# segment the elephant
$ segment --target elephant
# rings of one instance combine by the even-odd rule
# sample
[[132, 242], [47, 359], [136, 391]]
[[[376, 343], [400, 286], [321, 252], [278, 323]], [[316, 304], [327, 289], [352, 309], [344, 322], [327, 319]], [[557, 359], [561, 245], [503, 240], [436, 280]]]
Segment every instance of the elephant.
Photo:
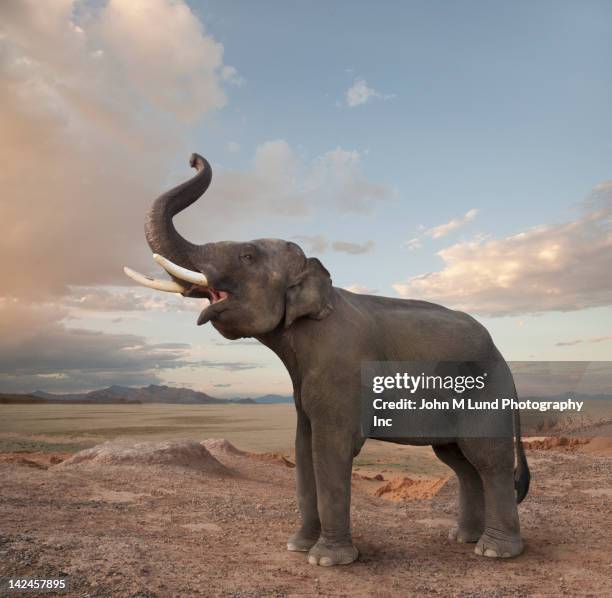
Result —
[[[153, 203], [145, 221], [145, 236], [157, 262], [170, 274], [170, 279], [153, 279], [125, 267], [126, 275], [149, 288], [210, 300], [197, 319], [198, 326], [209, 322], [226, 339], [253, 337], [274, 352], [285, 365], [292, 383], [297, 420], [295, 444], [297, 501], [302, 524], [287, 541], [287, 550], [307, 553], [309, 564], [325, 566], [349, 564], [359, 557], [352, 539], [350, 515], [352, 463], [367, 439], [361, 428], [361, 363], [380, 361], [439, 361], [470, 362], [497, 360], [506, 366], [501, 375], [513, 386], [512, 375], [486, 329], [471, 316], [429, 302], [353, 293], [333, 286], [330, 274], [318, 258], [307, 257], [297, 243], [268, 237], [246, 242], [213, 242], [197, 245], [183, 238], [173, 225], [173, 217], [203, 195], [212, 181], [212, 168], [204, 157], [193, 153], [189, 163], [197, 172], [192, 178], [161, 195]], [[438, 438], [381, 438], [399, 444], [431, 445], [437, 457], [452, 469], [458, 478], [459, 506], [457, 523], [449, 532], [449, 539], [463, 543], [475, 543], [475, 553], [488, 557], [515, 557], [523, 552], [517, 505], [528, 492], [530, 473], [521, 440], [518, 412], [496, 415], [495, 425], [510, 432], [500, 437], [487, 435]]]

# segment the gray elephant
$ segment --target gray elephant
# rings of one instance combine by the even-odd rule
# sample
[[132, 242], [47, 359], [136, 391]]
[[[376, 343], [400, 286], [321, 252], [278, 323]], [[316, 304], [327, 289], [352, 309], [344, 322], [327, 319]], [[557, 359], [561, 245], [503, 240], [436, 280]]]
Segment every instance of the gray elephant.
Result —
[[[213, 176], [209, 163], [196, 153], [189, 162], [198, 172], [193, 178], [160, 196], [151, 207], [145, 226], [146, 238], [158, 263], [171, 275], [172, 280], [152, 279], [126, 268], [126, 274], [145, 286], [211, 301], [198, 317], [198, 326], [209, 322], [227, 339], [254, 337], [277, 354], [291, 376], [297, 414], [296, 448], [296, 480], [301, 526], [288, 540], [287, 550], [308, 552], [309, 563], [327, 566], [352, 563], [359, 555], [351, 537], [350, 510], [352, 461], [366, 441], [361, 429], [361, 366], [362, 362], [411, 361], [482, 362], [492, 360], [503, 362], [505, 382], [512, 385], [512, 376], [485, 328], [468, 315], [426, 302], [357, 294], [332, 286], [330, 275], [318, 259], [306, 257], [297, 244], [277, 239], [262, 239], [246, 242], [220, 242], [195, 245], [184, 239], [173, 226], [173, 217], [197, 200], [207, 189]], [[476, 542], [475, 553], [492, 557], [514, 557], [523, 551], [516, 504], [527, 494], [530, 476], [520, 437], [518, 414], [495, 414], [494, 428], [507, 430], [501, 438], [486, 434], [488, 421], [479, 422], [485, 432], [480, 437], [416, 438], [385, 439], [402, 444], [431, 444], [437, 456], [455, 472], [459, 481], [459, 513], [457, 525], [450, 530], [449, 537], [459, 542]]]

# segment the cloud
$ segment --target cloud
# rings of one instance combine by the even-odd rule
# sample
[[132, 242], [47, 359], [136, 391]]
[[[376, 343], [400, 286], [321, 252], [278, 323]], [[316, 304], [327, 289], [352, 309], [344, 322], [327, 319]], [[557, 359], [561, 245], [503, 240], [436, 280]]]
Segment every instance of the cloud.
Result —
[[226, 147], [227, 151], [231, 153], [235, 153], [240, 151], [241, 147], [239, 143], [230, 141], [226, 143]]
[[424, 234], [434, 239], [437, 239], [445, 236], [455, 229], [459, 228], [468, 222], [474, 219], [477, 214], [477, 209], [470, 209], [463, 217], [455, 219], [443, 224], [438, 225], [426, 230]]
[[332, 244], [332, 249], [337, 252], [341, 252], [355, 255], [369, 252], [374, 246], [374, 241], [369, 240], [364, 243], [355, 243], [343, 241], [334, 241]]
[[[125, 284], [122, 267], [127, 259], [133, 268], [153, 271], [142, 233], [142, 220], [153, 198], [173, 184], [190, 176], [187, 166], [169, 180], [170, 160], [190, 153], [184, 149], [194, 121], [227, 104], [224, 86], [238, 74], [223, 63], [223, 46], [213, 38], [183, 0], [122, 1], [112, 0], [91, 6], [66, 0], [41, 3], [27, 0], [0, 2], [0, 127], [4, 137], [0, 150], [3, 190], [0, 206], [2, 222], [12, 222], [10, 230], [0, 237], [0, 252], [7, 257], [0, 294], [38, 299], [70, 293], [69, 286]], [[247, 222], [255, 209], [266, 213], [300, 215], [314, 208], [313, 198], [336, 205], [340, 211], [363, 211], [391, 195], [386, 187], [369, 182], [362, 172], [359, 153], [337, 149], [309, 162], [303, 161], [285, 141], [271, 141], [259, 145], [248, 171], [226, 171], [216, 168], [211, 194], [226, 201], [217, 210], [227, 223]], [[186, 224], [185, 230], [203, 235], [219, 229], [206, 221]]]
[[36, 296], [66, 293], [68, 284], [105, 284], [122, 279], [121, 266], [126, 256], [135, 256], [137, 265], [145, 260], [146, 252], [141, 233], [143, 215], [151, 201], [167, 183], [168, 161], [191, 131], [187, 124], [225, 105], [223, 46], [206, 33], [202, 24], [182, 0], [111, 0], [95, 6], [66, 0], [40, 3], [33, 0], [11, 0], [0, 3], [0, 129], [4, 132], [0, 154], [3, 188], [0, 211], [3, 222], [11, 222], [11, 229], [0, 237], [0, 251], [15, 258], [6, 261], [3, 281], [11, 281], [0, 293], [18, 296]]
[[[179, 356], [185, 350], [163, 348], [138, 336], [79, 331], [63, 323], [81, 312], [120, 314], [153, 309], [169, 311], [201, 309], [200, 303], [142, 290], [118, 291], [113, 287], [129, 283], [121, 271], [124, 264], [160, 276], [159, 269], [153, 264], [142, 233], [143, 218], [155, 196], [191, 175], [187, 166], [177, 168], [173, 160], [191, 153], [194, 124], [227, 105], [227, 90], [244, 82], [235, 68], [224, 63], [223, 46], [206, 29], [184, 0], [106, 0], [90, 3], [67, 0], [40, 3], [33, 0], [8, 0], [0, 3], [0, 121], [3, 194], [0, 198], [0, 220], [10, 224], [0, 237], [0, 251], [5, 258], [0, 293], [1, 320], [6, 326], [0, 340], [0, 355], [21, 372], [13, 384], [36, 388], [41, 380], [75, 390], [109, 383], [144, 384], [157, 381], [161, 371], [190, 366], [189, 359]], [[210, 194], [215, 201], [215, 218], [197, 218], [197, 205], [177, 226], [196, 242], [214, 233], [229, 239], [240, 225], [252, 222], [253, 214], [296, 218], [332, 206], [339, 212], [366, 212], [393, 195], [387, 187], [368, 180], [358, 152], [337, 148], [309, 160], [281, 139], [259, 144], [247, 169], [232, 171], [216, 167]], [[200, 363], [206, 367], [244, 369], [258, 366], [246, 363]], [[130, 353], [125, 344], [139, 348]], [[8, 384], [6, 371], [1, 382]]]
[[223, 80], [228, 82], [240, 88], [245, 82], [244, 78], [239, 75], [236, 68], [232, 66], [225, 65], [221, 69], [221, 76]]
[[220, 369], [233, 372], [262, 368], [263, 366], [257, 363], [232, 361], [230, 362], [223, 361], [205, 360], [200, 360], [202, 361], [192, 362], [190, 365], [194, 367], [202, 367], [214, 369]]
[[409, 240], [403, 243], [403, 246], [411, 250], [413, 250], [418, 249], [422, 247], [422, 243], [420, 238], [416, 237]]
[[447, 235], [452, 231], [461, 227], [468, 222], [474, 219], [478, 211], [475, 209], [470, 209], [463, 217], [450, 220], [450, 221], [424, 230], [424, 232], [418, 237], [413, 238], [403, 243], [403, 246], [411, 250], [420, 249], [422, 246], [423, 237], [426, 236], [435, 239], [441, 238]]
[[555, 346], [561, 346], [559, 347], [568, 346], [573, 346], [584, 342], [595, 343], [599, 343], [607, 341], [612, 340], [612, 334], [600, 337], [596, 337], [588, 339], [578, 339], [570, 341], [563, 341], [555, 343]]
[[61, 321], [67, 314], [66, 310], [52, 306], [33, 308], [20, 302], [4, 301], [0, 305], [0, 323], [4, 332], [0, 341], [0, 386], [5, 390], [34, 390], [41, 387], [48, 389], [76, 390], [96, 388], [107, 383], [145, 384], [159, 381], [159, 372], [186, 366], [188, 362], [190, 345], [181, 343], [150, 343], [140, 336], [128, 334], [111, 334], [95, 331], [68, 327]]
[[310, 253], [319, 254], [325, 253], [331, 245], [332, 250], [336, 252], [356, 255], [369, 252], [375, 245], [374, 241], [370, 240], [362, 243], [358, 243], [343, 241], [329, 241], [324, 235], [296, 235], [291, 238], [305, 245]]
[[553, 311], [569, 311], [612, 304], [612, 278], [609, 273], [612, 260], [612, 237], [611, 232], [612, 196], [600, 194], [586, 202], [581, 216], [566, 223], [542, 226], [502, 239], [480, 240], [455, 244], [437, 253], [445, 263], [440, 271], [427, 273], [393, 285], [400, 296], [428, 299], [471, 312], [492, 316]]
[[214, 338], [211, 342], [217, 346], [229, 346], [233, 347], [240, 346], [250, 346], [263, 347], [263, 345], [258, 341], [254, 339], [246, 338], [229, 341], [224, 340], [220, 338]]
[[300, 156], [284, 139], [266, 141], [257, 147], [249, 169], [241, 171], [216, 168], [213, 183], [207, 195], [215, 205], [215, 216], [233, 221], [237, 219], [247, 222], [254, 210], [265, 214], [293, 218], [306, 216], [320, 209], [329, 210], [332, 206], [338, 211], [344, 213], [369, 212], [379, 203], [392, 197], [393, 193], [387, 186], [370, 181], [363, 172], [360, 152], [338, 148], [329, 151], [309, 161]]
[[203, 308], [203, 301], [187, 299], [175, 294], [162, 294], [152, 291], [137, 292], [132, 290], [112, 292], [102, 287], [71, 289], [71, 294], [63, 298], [59, 303], [64, 306], [70, 308], [72, 314], [79, 311], [108, 312], [120, 311], [124, 312], [135, 311], [147, 311], [154, 310], [168, 312], [199, 311]]
[[299, 235], [291, 237], [299, 243], [305, 244], [307, 248], [310, 253], [320, 254], [325, 252], [328, 248], [329, 243], [326, 237], [322, 235], [316, 235], [312, 236], [306, 235]]
[[357, 78], [352, 85], [346, 92], [346, 102], [348, 106], [352, 108], [366, 103], [374, 99], [391, 99], [396, 96], [393, 94], [383, 94], [368, 86], [366, 80], [361, 78]]
[[375, 295], [380, 291], [378, 289], [374, 289], [368, 288], [356, 283], [354, 283], [343, 288], [353, 293]]
[[141, 336], [132, 334], [114, 334], [66, 326], [63, 320], [69, 313], [66, 309], [52, 305], [33, 306], [17, 300], [0, 300], [0, 326], [3, 332], [0, 342], [0, 392], [17, 391], [31, 391], [41, 388], [60, 392], [89, 390], [112, 384], [139, 385], [161, 382], [164, 375], [181, 368], [203, 368], [241, 371], [261, 368], [260, 364], [241, 361], [219, 361], [193, 358], [191, 344], [179, 342], [150, 342]]

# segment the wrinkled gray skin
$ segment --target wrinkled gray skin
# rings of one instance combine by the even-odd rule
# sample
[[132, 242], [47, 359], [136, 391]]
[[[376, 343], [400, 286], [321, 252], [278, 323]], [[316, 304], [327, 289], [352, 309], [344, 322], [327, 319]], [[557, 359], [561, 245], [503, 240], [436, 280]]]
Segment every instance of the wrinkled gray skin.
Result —
[[[333, 286], [329, 274], [318, 259], [307, 258], [297, 244], [276, 239], [260, 239], [248, 242], [224, 242], [193, 245], [181, 237], [172, 225], [172, 217], [195, 201], [209, 186], [212, 174], [208, 162], [194, 153], [190, 164], [199, 171], [191, 180], [159, 197], [150, 210], [145, 229], [150, 249], [180, 265], [205, 274], [210, 287], [227, 292], [229, 297], [204, 309], [197, 324], [209, 322], [226, 338], [254, 337], [277, 354], [288, 369], [293, 385], [297, 415], [296, 450], [297, 493], [302, 525], [288, 541], [288, 550], [308, 552], [308, 562], [326, 566], [351, 563], [359, 555], [351, 539], [350, 504], [352, 462], [365, 442], [360, 432], [360, 367], [362, 361], [482, 361], [502, 359], [486, 330], [468, 315], [425, 302], [355, 294]], [[515, 419], [516, 446], [512, 438], [512, 415], [508, 416], [509, 436], [505, 438], [396, 439], [390, 441], [407, 444], [432, 444], [436, 455], [454, 470], [459, 480], [459, 515], [457, 525], [450, 530], [449, 537], [459, 542], [476, 542], [476, 554], [503, 557], [519, 555], [523, 550], [516, 505], [527, 493], [529, 474]], [[194, 286], [183, 295], [195, 297], [211, 297], [208, 290]], [[518, 462], [516, 476], [514, 470], [515, 448]]]

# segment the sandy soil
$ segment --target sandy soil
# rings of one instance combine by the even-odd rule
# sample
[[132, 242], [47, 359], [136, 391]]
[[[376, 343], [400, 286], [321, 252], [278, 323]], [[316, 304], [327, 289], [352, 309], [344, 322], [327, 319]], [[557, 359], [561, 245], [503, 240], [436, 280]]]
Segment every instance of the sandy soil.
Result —
[[[612, 473], [608, 441], [591, 454], [585, 450], [530, 450], [528, 454], [533, 475], [531, 492], [520, 508], [527, 552], [516, 559], [499, 561], [476, 556], [471, 545], [454, 544], [445, 538], [455, 514], [456, 484], [454, 477], [440, 483], [440, 477], [390, 469], [372, 459], [354, 476], [353, 511], [354, 535], [362, 556], [352, 566], [328, 569], [307, 565], [305, 555], [285, 551], [285, 541], [298, 522], [293, 489], [295, 470], [277, 459], [260, 459], [228, 449], [223, 443], [205, 445], [225, 469], [219, 470], [181, 466], [96, 463], [92, 460], [53, 464], [67, 455], [5, 455], [0, 461], [0, 576], [68, 576], [71, 596], [224, 596], [238, 598], [300, 596], [461, 596], [467, 598], [506, 596], [606, 596], [612, 572], [610, 540]], [[376, 491], [395, 479], [408, 476], [438, 487], [432, 497], [395, 501], [375, 496]], [[394, 490], [414, 484], [395, 483]]]

